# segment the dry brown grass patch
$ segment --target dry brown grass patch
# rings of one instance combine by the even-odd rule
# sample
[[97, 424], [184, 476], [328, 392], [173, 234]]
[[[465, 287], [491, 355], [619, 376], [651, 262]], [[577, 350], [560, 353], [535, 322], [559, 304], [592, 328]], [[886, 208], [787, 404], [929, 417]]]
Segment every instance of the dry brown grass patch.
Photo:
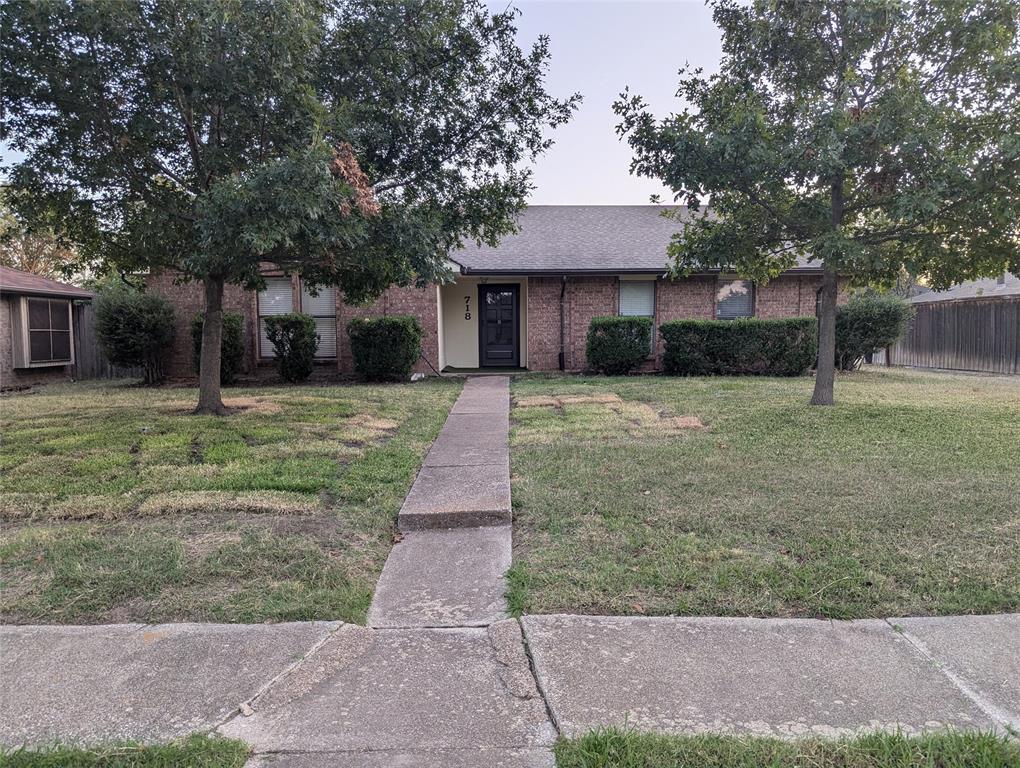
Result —
[[[283, 411], [283, 405], [277, 401], [260, 397], [229, 397], [223, 399], [223, 405], [233, 413], [253, 413], [263, 415], [271, 415]], [[165, 410], [175, 414], [192, 412], [195, 408], [195, 402], [190, 400], [171, 400], [162, 405]]]
[[148, 516], [165, 516], [206, 513], [236, 513], [293, 515], [322, 512], [323, 508], [320, 500], [299, 494], [274, 491], [239, 493], [219, 491], [197, 491], [193, 492], [171, 492], [155, 494], [144, 501], [138, 508], [138, 514]]

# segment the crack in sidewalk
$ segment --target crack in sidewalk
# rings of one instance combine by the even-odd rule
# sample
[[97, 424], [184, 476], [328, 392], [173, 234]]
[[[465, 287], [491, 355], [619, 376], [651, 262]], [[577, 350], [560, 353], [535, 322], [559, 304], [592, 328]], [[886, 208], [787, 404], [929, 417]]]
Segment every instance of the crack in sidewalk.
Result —
[[301, 657], [297, 659], [267, 681], [250, 697], [242, 702], [224, 717], [214, 724], [211, 731], [216, 731], [239, 716], [249, 717], [255, 713], [255, 705], [258, 700], [265, 695], [275, 686], [293, 674], [319, 651], [338, 632], [346, 625], [341, 622], [326, 632], [322, 637], [315, 641]]
[[547, 717], [552, 725], [558, 739], [563, 736], [562, 729], [553, 709], [547, 693], [542, 685], [533, 651], [530, 644], [525, 626], [521, 618], [515, 620], [519, 626], [524, 652], [528, 661], [529, 669], [534, 681], [536, 689], [542, 701]]

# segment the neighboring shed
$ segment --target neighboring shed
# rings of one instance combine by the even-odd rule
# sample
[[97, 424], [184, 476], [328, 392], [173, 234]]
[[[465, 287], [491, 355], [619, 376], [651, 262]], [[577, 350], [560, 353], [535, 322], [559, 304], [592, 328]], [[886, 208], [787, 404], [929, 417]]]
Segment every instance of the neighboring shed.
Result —
[[76, 324], [75, 302], [90, 302], [93, 294], [80, 288], [26, 272], [0, 266], [0, 389], [12, 389], [71, 378], [76, 358]]
[[944, 291], [933, 291], [910, 298], [917, 314], [907, 332], [887, 353], [887, 362], [892, 365], [1011, 374], [1020, 374], [1020, 278], [1008, 272], [996, 278], [965, 282]]

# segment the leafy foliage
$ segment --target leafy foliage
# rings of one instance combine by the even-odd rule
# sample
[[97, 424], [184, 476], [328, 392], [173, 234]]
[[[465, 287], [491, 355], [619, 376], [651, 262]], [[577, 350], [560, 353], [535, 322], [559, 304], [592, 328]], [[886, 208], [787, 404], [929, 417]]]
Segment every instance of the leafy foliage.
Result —
[[798, 376], [804, 374], [815, 362], [817, 350], [816, 341], [817, 324], [814, 318], [764, 319], [747, 318], [728, 321], [689, 320], [666, 322], [659, 327], [665, 343], [663, 366], [666, 373], [684, 375], [745, 375]]
[[[291, 3], [269, 0], [226, 0], [210, 3], [80, 3], [69, 0], [13, 0], [5, 4], [2, 30], [4, 83], [0, 130], [24, 159], [8, 170], [25, 219], [54, 218], [87, 262], [108, 262], [129, 272], [166, 269], [205, 284], [208, 338], [216, 338], [224, 282], [261, 289], [260, 265], [269, 262], [313, 285], [342, 285], [347, 301], [371, 300], [391, 285], [427, 284], [447, 274], [447, 252], [473, 239], [493, 243], [512, 230], [530, 187], [530, 164], [552, 144], [547, 132], [569, 119], [580, 97], [557, 99], [546, 93], [549, 41], [543, 36], [526, 52], [517, 45], [513, 10], [491, 14], [480, 0], [343, 0]], [[201, 379], [200, 410], [219, 412], [218, 361], [211, 358]]]
[[[222, 384], [229, 385], [234, 384], [241, 369], [245, 353], [243, 328], [244, 318], [240, 313], [225, 312], [222, 317], [223, 329], [221, 341], [220, 364], [220, 379]], [[201, 352], [204, 316], [200, 313], [192, 320], [191, 329], [193, 345], [193, 361], [196, 372], [200, 373]]]
[[836, 325], [836, 367], [843, 371], [856, 369], [866, 355], [895, 343], [903, 333], [914, 313], [910, 304], [893, 295], [883, 296], [866, 295], [854, 297], [838, 310]]
[[145, 382], [150, 385], [161, 381], [164, 375], [164, 362], [174, 337], [174, 315], [172, 306], [165, 298], [140, 292], [126, 286], [107, 286], [96, 301], [96, 332], [98, 341], [106, 356], [112, 364], [130, 367], [139, 366], [143, 368]]
[[347, 325], [355, 369], [368, 380], [393, 381], [407, 379], [421, 354], [422, 329], [416, 318], [409, 316], [387, 316], [375, 318], [356, 318]]
[[0, 188], [0, 265], [54, 279], [65, 277], [65, 268], [69, 268], [77, 261], [77, 256], [73, 250], [63, 243], [47, 228], [31, 230], [24, 225], [8, 204], [6, 193]]
[[[820, 320], [821, 358], [813, 402], [831, 403], [833, 374], [827, 353], [835, 348], [836, 275], [860, 282], [893, 282], [902, 270], [925, 277], [938, 289], [958, 280], [994, 275], [1020, 266], [1020, 78], [1019, 16], [1015, 0], [982, 0], [964, 5], [951, 0], [782, 3], [713, 0], [714, 18], [724, 37], [720, 72], [706, 77], [698, 70], [682, 69], [678, 94], [690, 106], [658, 121], [640, 98], [625, 92], [614, 106], [634, 153], [633, 171], [663, 181], [692, 212], [692, 221], [669, 247], [675, 273], [725, 267], [762, 282], [793, 266], [798, 255], [825, 264]], [[714, 215], [703, 215], [706, 199]]]
[[653, 324], [651, 317], [631, 317], [607, 316], [593, 318], [587, 331], [586, 354], [588, 366], [597, 372], [609, 375], [619, 375], [629, 373], [638, 368], [650, 355]]
[[276, 363], [280, 374], [285, 381], [293, 383], [306, 381], [312, 373], [315, 353], [318, 346], [319, 338], [316, 332], [314, 319], [309, 315], [297, 313], [265, 317], [267, 337], [274, 348]]

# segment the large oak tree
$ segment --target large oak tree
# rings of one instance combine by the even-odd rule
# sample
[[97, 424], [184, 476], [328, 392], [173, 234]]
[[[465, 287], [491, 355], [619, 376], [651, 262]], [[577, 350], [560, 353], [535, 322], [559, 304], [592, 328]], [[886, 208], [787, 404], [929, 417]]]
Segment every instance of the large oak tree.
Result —
[[656, 120], [640, 97], [624, 93], [615, 107], [635, 156], [632, 171], [659, 179], [696, 211], [707, 202], [714, 215], [700, 217], [673, 241], [669, 251], [677, 272], [726, 267], [763, 282], [793, 265], [798, 254], [825, 263], [819, 315], [819, 357], [813, 404], [833, 403], [835, 327], [838, 275], [860, 283], [893, 282], [902, 270], [926, 277], [934, 287], [1020, 268], [1020, 6], [1016, 0], [756, 0], [750, 4], [729, 0], [714, 0], [714, 20], [722, 30], [723, 58], [717, 75], [682, 68], [678, 94], [688, 102], [685, 111]]
[[524, 51], [515, 42], [514, 11], [491, 14], [478, 0], [148, 0], [93, 2], [84, 0], [8, 0], [1, 24], [4, 76], [2, 129], [5, 140], [26, 157], [7, 171], [24, 215], [58, 222], [60, 235], [76, 245], [83, 259], [127, 271], [168, 269], [203, 284], [206, 299], [198, 411], [220, 413], [219, 361], [224, 283], [261, 287], [260, 264], [270, 262], [317, 285], [338, 285], [350, 301], [371, 299], [391, 285], [425, 284], [444, 276], [449, 251], [472, 239], [492, 243], [512, 229], [530, 188], [528, 165], [551, 144], [546, 130], [568, 120], [580, 97], [553, 98], [543, 84], [549, 56], [546, 38]]

